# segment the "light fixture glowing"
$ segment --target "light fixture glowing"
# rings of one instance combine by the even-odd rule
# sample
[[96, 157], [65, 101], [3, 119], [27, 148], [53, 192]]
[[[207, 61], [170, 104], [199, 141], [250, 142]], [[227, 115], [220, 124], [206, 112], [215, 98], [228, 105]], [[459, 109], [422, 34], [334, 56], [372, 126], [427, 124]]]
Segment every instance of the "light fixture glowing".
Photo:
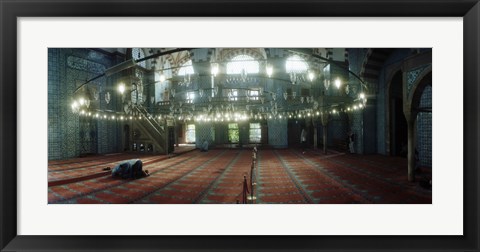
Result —
[[122, 82], [120, 85], [119, 83], [118, 90], [122, 95], [125, 91], [125, 86]]
[[72, 105], [71, 103], [72, 110], [76, 111], [76, 110], [78, 107], [78, 103], [75, 101], [73, 101]]
[[315, 73], [314, 75], [313, 71], [309, 70], [308, 73], [308, 79], [311, 81], [313, 81], [315, 77]]
[[159, 78], [160, 82], [164, 82], [166, 80], [166, 76], [162, 73], [161, 73]]
[[339, 78], [335, 79], [335, 83], [334, 81], [336, 87], [339, 88], [340, 88], [341, 84], [341, 82]]
[[363, 92], [359, 94], [359, 96], [361, 99], [365, 99], [365, 94]]

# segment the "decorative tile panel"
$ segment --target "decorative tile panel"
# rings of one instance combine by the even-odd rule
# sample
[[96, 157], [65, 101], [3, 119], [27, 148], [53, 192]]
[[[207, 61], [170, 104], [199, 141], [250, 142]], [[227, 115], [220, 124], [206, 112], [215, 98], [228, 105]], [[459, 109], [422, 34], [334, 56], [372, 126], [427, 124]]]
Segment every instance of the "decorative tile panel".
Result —
[[269, 119], [271, 120], [267, 120], [268, 132], [268, 143], [270, 146], [282, 148], [288, 146], [288, 137], [287, 132], [288, 124], [286, 119]]
[[[115, 59], [100, 52], [88, 49], [56, 48], [48, 48], [48, 156], [49, 160], [75, 157], [81, 154], [92, 153], [99, 153], [112, 152], [117, 150], [117, 142], [121, 135], [114, 122], [110, 123], [90, 118], [80, 118], [79, 114], [74, 114], [71, 110], [70, 105], [73, 100], [73, 95], [76, 88], [86, 80], [93, 78], [104, 72], [106, 68], [115, 64]], [[94, 87], [99, 91], [106, 90], [107, 78], [103, 77], [89, 84], [89, 88]], [[95, 106], [99, 109], [106, 109], [104, 98], [102, 98], [97, 101], [92, 101], [91, 106]], [[109, 125], [109, 127], [101, 128], [102, 124]], [[115, 106], [109, 109], [116, 110]], [[114, 79], [113, 75], [110, 79]]]
[[100, 74], [104, 73], [106, 69], [105, 66], [102, 65], [98, 63], [94, 62], [81, 58], [73, 56], [68, 56], [67, 59], [67, 63], [68, 67], [82, 71], [95, 73]]
[[[417, 117], [417, 149], [419, 153], [420, 163], [421, 166], [432, 167], [432, 112], [420, 112]], [[426, 86], [420, 100], [420, 108], [432, 108], [432, 86]]]
[[416, 82], [419, 76], [423, 71], [425, 69], [429, 67], [431, 65], [429, 64], [425, 65], [415, 68], [407, 72], [407, 97], [411, 96], [410, 95], [410, 92], [414, 83]]

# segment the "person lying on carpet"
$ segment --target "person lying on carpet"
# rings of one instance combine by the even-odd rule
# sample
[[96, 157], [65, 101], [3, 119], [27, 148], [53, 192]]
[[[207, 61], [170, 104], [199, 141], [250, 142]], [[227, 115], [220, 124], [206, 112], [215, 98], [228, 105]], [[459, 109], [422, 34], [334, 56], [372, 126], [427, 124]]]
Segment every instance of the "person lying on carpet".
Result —
[[132, 159], [130, 160], [124, 161], [116, 166], [112, 169], [112, 177], [119, 177], [123, 179], [127, 179], [131, 178], [135, 179], [145, 177], [150, 175], [148, 171], [148, 170], [143, 171], [142, 169], [143, 165], [142, 161], [139, 159]]

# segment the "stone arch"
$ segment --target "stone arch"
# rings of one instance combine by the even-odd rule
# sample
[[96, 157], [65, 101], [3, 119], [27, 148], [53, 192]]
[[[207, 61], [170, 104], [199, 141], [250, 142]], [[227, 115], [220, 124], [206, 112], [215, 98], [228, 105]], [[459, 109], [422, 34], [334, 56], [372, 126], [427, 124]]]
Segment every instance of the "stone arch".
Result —
[[266, 60], [267, 58], [266, 52], [264, 48], [221, 48], [216, 50], [220, 61], [228, 61], [234, 57], [240, 55], [248, 55], [252, 57], [257, 60], [262, 61]]
[[391, 54], [395, 49], [391, 48], [372, 48], [368, 49], [365, 55], [360, 72], [360, 77], [365, 80], [368, 84], [368, 88], [371, 92], [375, 92], [377, 89], [378, 82], [381, 70], [385, 62]]
[[417, 113], [412, 113], [414, 110], [418, 109], [421, 97], [426, 86], [430, 85], [431, 87], [432, 83], [432, 66], [430, 65], [421, 72], [415, 81], [412, 85], [410, 90], [408, 93], [406, 107], [412, 115]]
[[189, 51], [182, 51], [169, 55], [168, 59], [172, 68], [172, 73], [174, 76], [177, 75], [179, 70], [181, 66], [187, 62], [192, 59]]
[[[399, 64], [389, 71], [386, 84], [385, 97], [385, 148], [387, 155], [399, 155], [401, 150], [402, 140], [397, 134], [402, 125], [406, 128], [405, 113], [404, 115], [403, 106], [405, 99], [403, 93], [403, 72]], [[407, 141], [407, 136], [405, 135], [403, 140]], [[394, 94], [395, 90], [397, 90], [398, 94]], [[393, 102], [394, 100], [399, 102]], [[402, 104], [399, 104], [400, 100]]]
[[431, 64], [422, 69], [413, 83], [405, 85], [404, 89], [407, 93], [406, 98], [406, 102], [404, 110], [408, 121], [409, 140], [408, 147], [408, 177], [409, 181], [415, 181], [415, 162], [414, 151], [416, 147], [417, 135], [416, 128], [418, 109], [420, 102], [421, 97], [426, 86], [432, 85], [432, 73]]

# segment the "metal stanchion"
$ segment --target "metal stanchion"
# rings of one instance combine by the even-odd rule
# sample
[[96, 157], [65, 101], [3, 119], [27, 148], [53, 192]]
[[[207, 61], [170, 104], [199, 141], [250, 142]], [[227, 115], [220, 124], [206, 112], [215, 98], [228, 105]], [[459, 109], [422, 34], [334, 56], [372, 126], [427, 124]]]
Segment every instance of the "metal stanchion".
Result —
[[251, 190], [249, 199], [253, 205], [254, 202], [255, 204], [256, 198], [254, 195], [254, 188], [256, 185], [256, 183], [254, 181], [254, 172], [257, 156], [257, 150], [256, 146], [255, 146], [252, 151], [252, 159], [250, 175], [250, 186]]
[[244, 204], [248, 204], [248, 201], [247, 196], [249, 192], [248, 188], [247, 179], [245, 175], [244, 177], [243, 187], [242, 198], [242, 203]]

